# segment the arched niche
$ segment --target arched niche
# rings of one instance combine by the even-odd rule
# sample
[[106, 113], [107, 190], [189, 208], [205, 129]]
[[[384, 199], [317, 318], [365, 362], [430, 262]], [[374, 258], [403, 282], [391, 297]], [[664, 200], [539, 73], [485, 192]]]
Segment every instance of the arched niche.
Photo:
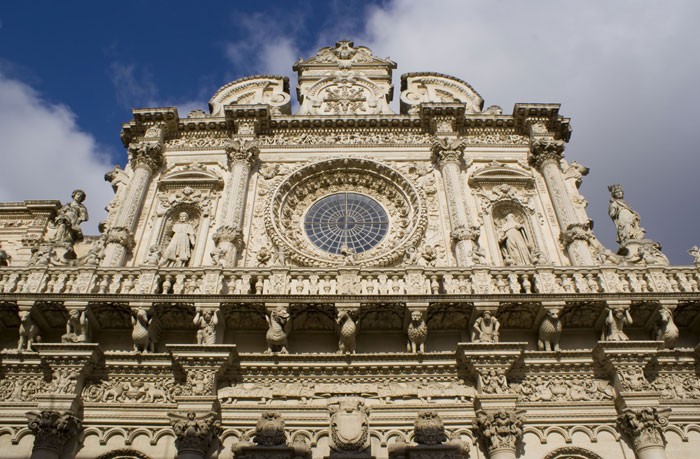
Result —
[[544, 457], [544, 459], [603, 459], [602, 457], [594, 453], [579, 447], [575, 447], [567, 446], [568, 447], [559, 448], [551, 452]]
[[[158, 238], [158, 245], [161, 255], [160, 264], [167, 267], [171, 264], [167, 261], [172, 256], [176, 256], [179, 260], [183, 260], [186, 243], [186, 237], [190, 242], [189, 255], [187, 260], [183, 266], [176, 263], [171, 267], [181, 267], [194, 266], [196, 249], [198, 244], [206, 243], [201, 238], [200, 231], [202, 211], [197, 205], [191, 203], [177, 204], [169, 210], [163, 218], [161, 227]], [[181, 217], [186, 214], [186, 219]]]
[[504, 265], [519, 266], [526, 266], [539, 263], [542, 252], [531, 214], [517, 202], [505, 200], [493, 205], [491, 213], [492, 224], [500, 258]]

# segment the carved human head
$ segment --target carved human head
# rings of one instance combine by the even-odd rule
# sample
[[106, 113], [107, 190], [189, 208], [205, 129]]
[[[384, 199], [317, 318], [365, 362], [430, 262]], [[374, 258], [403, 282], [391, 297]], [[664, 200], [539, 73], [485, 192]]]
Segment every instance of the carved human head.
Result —
[[179, 221], [182, 222], [186, 222], [189, 218], [189, 217], [187, 212], [180, 212], [179, 217]]
[[72, 192], [71, 197], [76, 201], [80, 203], [84, 201], [86, 197], [86, 193], [82, 190], [81, 189], [77, 189]]
[[77, 319], [80, 315], [80, 311], [75, 309], [71, 309], [69, 313], [70, 318], [75, 319]]
[[482, 315], [483, 319], [487, 320], [487, 321], [491, 319], [492, 315], [490, 311], [484, 311]]
[[615, 308], [614, 315], [618, 318], [622, 318], [624, 314], [624, 310], [621, 308], [617, 308], [616, 310]]
[[611, 193], [611, 196], [616, 199], [622, 199], [624, 196], [624, 192], [622, 186], [619, 184], [613, 184], [615, 185], [610, 185], [608, 188]]

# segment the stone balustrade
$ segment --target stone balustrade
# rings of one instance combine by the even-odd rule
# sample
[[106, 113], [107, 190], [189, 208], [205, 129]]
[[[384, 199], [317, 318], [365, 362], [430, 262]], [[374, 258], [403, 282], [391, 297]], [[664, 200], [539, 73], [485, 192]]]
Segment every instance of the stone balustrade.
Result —
[[693, 267], [638, 268], [624, 267], [602, 267], [598, 268], [542, 266], [528, 269], [479, 267], [454, 269], [426, 268], [404, 269], [360, 268], [314, 269], [310, 268], [228, 269], [205, 267], [197, 269], [167, 268], [3, 268], [0, 272], [0, 294], [8, 295], [25, 294], [87, 294], [238, 295], [442, 295], [578, 294], [623, 293], [627, 294], [668, 293], [683, 294], [700, 292], [700, 269]]

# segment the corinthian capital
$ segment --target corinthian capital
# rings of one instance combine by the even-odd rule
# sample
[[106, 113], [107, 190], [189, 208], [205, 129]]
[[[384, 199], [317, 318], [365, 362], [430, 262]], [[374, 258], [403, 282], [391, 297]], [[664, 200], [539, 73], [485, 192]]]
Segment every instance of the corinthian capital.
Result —
[[251, 166], [255, 161], [259, 152], [259, 148], [256, 140], [248, 139], [233, 139], [226, 148], [226, 152], [229, 160], [230, 165], [241, 163]]
[[221, 432], [221, 423], [214, 412], [210, 412], [202, 415], [198, 415], [194, 412], [187, 412], [185, 416], [175, 413], [168, 414], [174, 432], [176, 436], [176, 447], [181, 455], [185, 452], [192, 452], [203, 457], [205, 456], [215, 440]]
[[510, 450], [515, 451], [518, 442], [522, 439], [524, 418], [521, 414], [504, 410], [500, 410], [489, 414], [485, 410], [481, 410], [476, 413], [476, 419], [474, 423], [474, 429], [481, 441], [484, 447], [488, 450], [490, 455], [499, 450]]
[[59, 455], [66, 443], [78, 433], [82, 426], [81, 420], [75, 416], [70, 412], [61, 413], [56, 411], [45, 410], [40, 412], [27, 412], [28, 426], [35, 436], [34, 445], [34, 450], [49, 450]]
[[163, 143], [157, 140], [141, 140], [130, 143], [128, 150], [130, 160], [132, 163], [134, 168], [142, 167], [146, 167], [152, 172], [156, 171], [162, 164], [163, 160]]
[[434, 154], [435, 160], [438, 164], [440, 166], [450, 162], [460, 163], [462, 159], [464, 149], [466, 145], [466, 141], [463, 139], [452, 137], [436, 137], [433, 141], [431, 147]]
[[560, 234], [560, 241], [567, 247], [577, 240], [580, 240], [588, 242], [593, 238], [593, 234], [590, 227], [590, 223], [573, 223], [575, 224], [570, 224], [566, 230]]
[[531, 154], [529, 158], [531, 164], [539, 169], [548, 161], [553, 160], [558, 164], [563, 157], [563, 153], [565, 145], [565, 141], [561, 140], [557, 140], [550, 136], [545, 136], [541, 137], [531, 137]]
[[627, 409], [618, 417], [617, 422], [618, 427], [623, 433], [627, 435], [632, 442], [635, 450], [656, 446], [657, 447], [664, 447], [664, 438], [663, 429], [668, 423], [667, 417], [655, 408], [651, 407], [637, 410]]

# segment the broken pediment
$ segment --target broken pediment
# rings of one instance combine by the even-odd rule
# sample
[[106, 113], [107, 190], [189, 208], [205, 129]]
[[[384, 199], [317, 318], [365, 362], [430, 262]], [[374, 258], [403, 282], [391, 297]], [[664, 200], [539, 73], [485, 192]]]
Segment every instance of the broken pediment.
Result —
[[476, 113], [481, 112], [484, 102], [480, 95], [466, 82], [451, 76], [438, 73], [408, 73], [401, 76], [401, 91], [400, 102], [402, 114], [417, 114], [421, 103], [462, 103], [466, 105], [466, 113]]
[[224, 105], [269, 105], [274, 115], [287, 115], [291, 113], [291, 98], [289, 92], [289, 82], [287, 77], [275, 76], [254, 76], [234, 81], [220, 88], [209, 101], [210, 111], [213, 116], [224, 116]]
[[198, 185], [213, 188], [219, 188], [223, 187], [223, 180], [215, 171], [202, 164], [197, 162], [186, 165], [177, 165], [172, 167], [163, 174], [163, 178], [159, 182], [161, 187], [172, 187]]
[[492, 162], [478, 169], [470, 176], [469, 180], [470, 184], [489, 183], [497, 182], [495, 183], [530, 184], [533, 182], [533, 176], [531, 171], [524, 169], [519, 166], [511, 165], [492, 160]]

